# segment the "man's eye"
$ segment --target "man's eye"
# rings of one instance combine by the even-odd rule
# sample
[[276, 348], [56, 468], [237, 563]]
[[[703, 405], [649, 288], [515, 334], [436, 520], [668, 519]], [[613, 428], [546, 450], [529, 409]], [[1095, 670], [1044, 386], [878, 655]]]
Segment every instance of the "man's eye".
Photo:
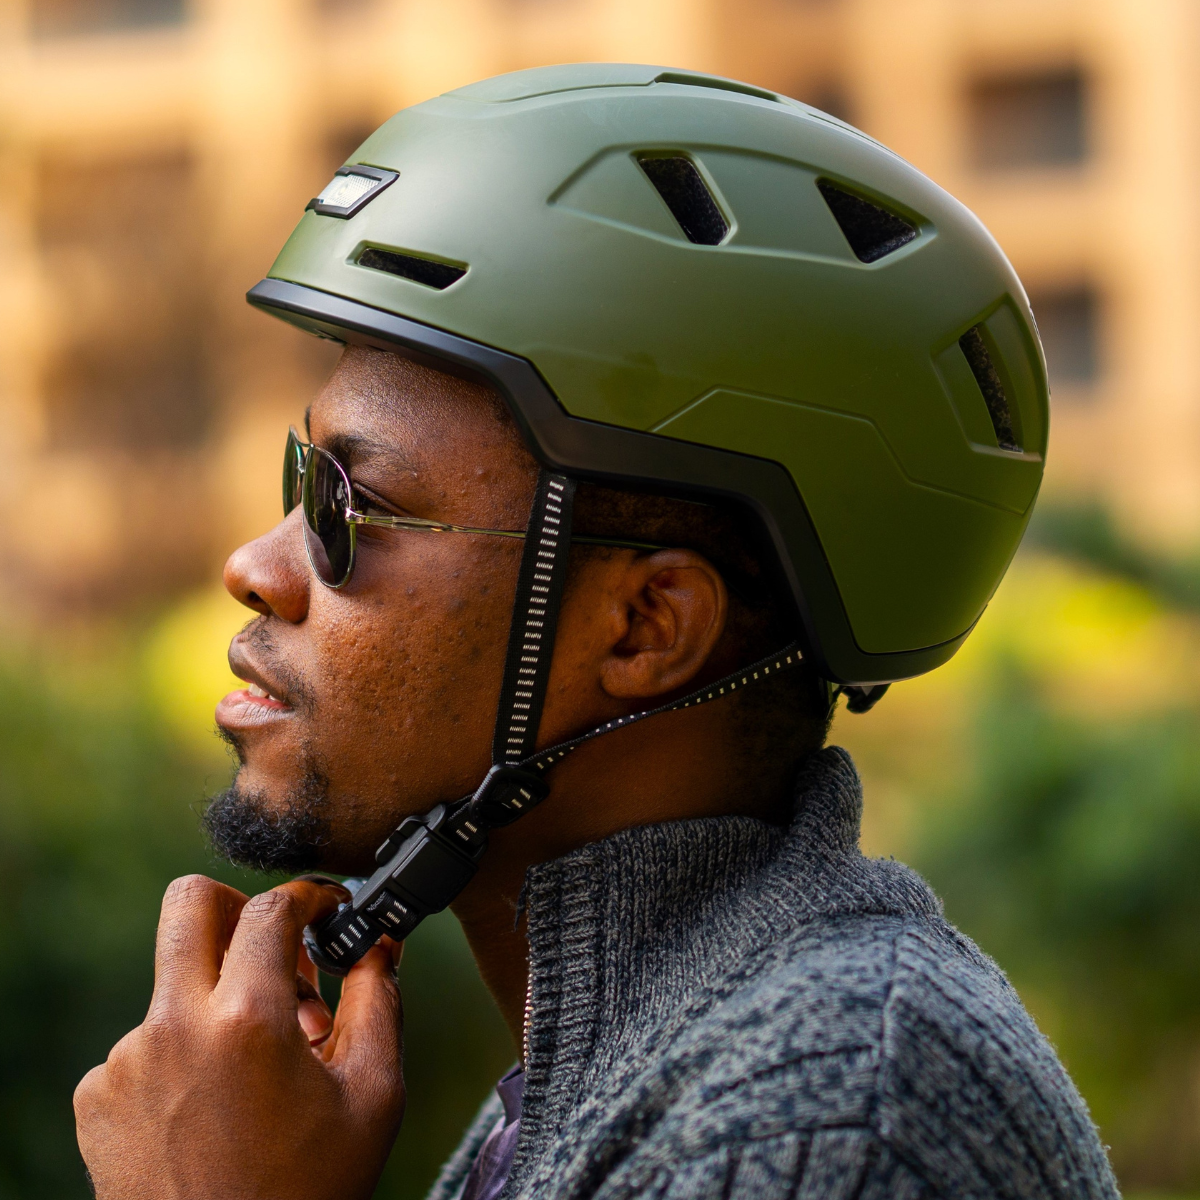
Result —
[[361, 491], [355, 487], [354, 492], [354, 508], [363, 515], [370, 516], [390, 516], [394, 515]]

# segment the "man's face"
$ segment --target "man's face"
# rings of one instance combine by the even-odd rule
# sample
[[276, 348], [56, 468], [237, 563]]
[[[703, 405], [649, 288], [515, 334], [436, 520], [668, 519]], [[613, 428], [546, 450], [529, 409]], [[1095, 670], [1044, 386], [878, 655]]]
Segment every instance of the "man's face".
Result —
[[[214, 802], [207, 818], [217, 846], [236, 857], [286, 869], [316, 865], [351, 873], [371, 870], [373, 851], [402, 818], [473, 790], [488, 768], [492, 725], [522, 544], [514, 539], [359, 527], [355, 572], [345, 588], [335, 591], [318, 582], [306, 561], [299, 508], [271, 531], [233, 554], [224, 573], [230, 593], [262, 614], [234, 639], [229, 653], [233, 671], [253, 687], [227, 695], [217, 708], [218, 724], [237, 749], [241, 764], [233, 788]], [[376, 351], [351, 348], [310, 410], [310, 438], [342, 461], [368, 510], [501, 529], [524, 528], [537, 472], [532, 460], [484, 390]]]

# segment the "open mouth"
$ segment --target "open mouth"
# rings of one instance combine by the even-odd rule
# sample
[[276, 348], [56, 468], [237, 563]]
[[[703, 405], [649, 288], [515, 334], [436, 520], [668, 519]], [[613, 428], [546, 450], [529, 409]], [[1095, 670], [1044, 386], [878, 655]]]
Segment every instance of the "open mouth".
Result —
[[265, 700], [275, 705], [280, 705], [284, 707], [289, 707], [285, 702], [280, 700], [255, 683], [250, 682], [245, 689], [246, 693], [252, 698], [259, 700]]
[[218, 725], [226, 729], [243, 729], [263, 726], [293, 713], [293, 708], [258, 684], [249, 681], [245, 688], [230, 692], [217, 705], [215, 716]]

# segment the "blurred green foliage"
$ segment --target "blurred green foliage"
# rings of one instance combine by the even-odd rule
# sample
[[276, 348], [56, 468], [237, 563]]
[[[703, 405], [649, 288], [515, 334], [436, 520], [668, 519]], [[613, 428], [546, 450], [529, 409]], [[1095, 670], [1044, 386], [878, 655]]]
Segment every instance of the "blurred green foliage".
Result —
[[141, 1018], [152, 981], [151, 951], [159, 897], [171, 876], [208, 867], [188, 804], [198, 799], [202, 783], [138, 708], [101, 676], [90, 681], [102, 701], [83, 704], [50, 684], [51, 668], [30, 662], [6, 664], [0, 677], [0, 865], [6, 898], [4, 953], [0, 958], [0, 1022], [6, 1033], [0, 1045], [0, 1194], [6, 1197], [80, 1197], [87, 1194], [74, 1144], [70, 1095], [85, 1070], [102, 1061], [111, 1045]]
[[[1160, 643], [1142, 638], [1143, 660], [1124, 664], [1126, 696], [1097, 706], [1055, 694], [1046, 674], [1000, 641], [972, 695], [966, 774], [916, 820], [912, 856], [946, 901], [948, 914], [1005, 966], [1051, 1035], [1093, 1109], [1122, 1180], [1150, 1187], [1200, 1187], [1200, 666], [1195, 644], [1196, 613], [1200, 608], [1200, 555], [1170, 555], [1131, 538], [1100, 503], [1040, 505], [1030, 528], [1026, 546], [1081, 565], [1099, 577], [1131, 582], [1159, 609]], [[1111, 641], [1093, 646], [1093, 658], [1122, 654]]]
[[1104, 1132], [1121, 1176], [1146, 1187], [1200, 1183], [1200, 1108], [1195, 1095], [1200, 1074], [1200, 709], [1190, 708], [1147, 714], [1119, 722], [1064, 715], [1047, 702], [1036, 680], [1010, 661], [1002, 664], [981, 699], [974, 723], [972, 768], [964, 784], [919, 823], [915, 860], [946, 902], [948, 916], [1003, 964], [1052, 1037]]
[[[1189, 568], [1127, 545], [1102, 515], [1080, 510], [1042, 524], [1036, 538], [1056, 553], [1020, 557], [977, 632], [954, 662], [926, 679], [897, 686], [868, 717], [839, 718], [834, 736], [854, 751], [866, 780], [868, 849], [906, 858], [926, 873], [946, 901], [948, 915], [1001, 963], [1062, 1055], [1087, 1098], [1125, 1185], [1164, 1192], [1200, 1188], [1200, 722], [1200, 624]], [[70, 1102], [74, 1085], [143, 1014], [151, 988], [153, 936], [160, 896], [171, 877], [198, 869], [253, 892], [271, 884], [211, 861], [198, 831], [198, 807], [229, 775], [207, 734], [213, 701], [230, 683], [220, 652], [240, 618], [233, 602], [215, 593], [189, 598], [138, 641], [117, 631], [75, 646], [0, 655], [0, 861], [8, 904], [0, 976], [5, 1036], [0, 1047], [0, 1200], [82, 1198], [88, 1194], [75, 1146]], [[419, 1198], [479, 1104], [513, 1057], [513, 1046], [475, 971], [455, 920], [444, 913], [410, 938], [403, 966], [409, 1102], [405, 1124], [378, 1195], [384, 1200]]]
[[1108, 507], [1096, 502], [1041, 504], [1035, 511], [1026, 536], [1026, 549], [1037, 547], [1054, 554], [1073, 559], [1105, 572], [1124, 577], [1142, 585], [1169, 605], [1188, 610], [1200, 609], [1200, 557], [1194, 555], [1174, 556], [1160, 553], [1127, 534], [1117, 526]]
[[[0, 662], [0, 870], [6, 903], [0, 982], [0, 1196], [4, 1200], [83, 1200], [89, 1193], [75, 1144], [71, 1099], [76, 1082], [143, 1016], [152, 985], [153, 938], [161, 894], [172, 877], [201, 870], [253, 893], [273, 882], [213, 862], [200, 838], [197, 816], [204, 794], [223, 785], [228, 774], [184, 753], [121, 662], [137, 660], [130, 646], [83, 670], [49, 659]], [[421, 1196], [486, 1092], [513, 1059], [512, 1044], [478, 977], [456, 923], [445, 914], [410, 938], [402, 970], [407, 1022], [408, 1116], [379, 1196], [397, 1200]]]

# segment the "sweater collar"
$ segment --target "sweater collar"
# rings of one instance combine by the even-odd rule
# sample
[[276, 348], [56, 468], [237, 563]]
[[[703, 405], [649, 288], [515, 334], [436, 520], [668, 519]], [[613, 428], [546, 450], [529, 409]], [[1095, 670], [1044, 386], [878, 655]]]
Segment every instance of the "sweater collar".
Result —
[[858, 848], [862, 803], [861, 782], [847, 752], [834, 746], [810, 756], [799, 775], [793, 823], [785, 830], [745, 817], [710, 818], [632, 828], [530, 870], [526, 886], [531, 973], [526, 1088], [516, 1174], [558, 1128], [590, 1084], [638, 1044], [642, 1050], [693, 1006], [702, 1005], [755, 954], [816, 919], [855, 914], [940, 915], [938, 903], [924, 883], [898, 863], [863, 858]]

